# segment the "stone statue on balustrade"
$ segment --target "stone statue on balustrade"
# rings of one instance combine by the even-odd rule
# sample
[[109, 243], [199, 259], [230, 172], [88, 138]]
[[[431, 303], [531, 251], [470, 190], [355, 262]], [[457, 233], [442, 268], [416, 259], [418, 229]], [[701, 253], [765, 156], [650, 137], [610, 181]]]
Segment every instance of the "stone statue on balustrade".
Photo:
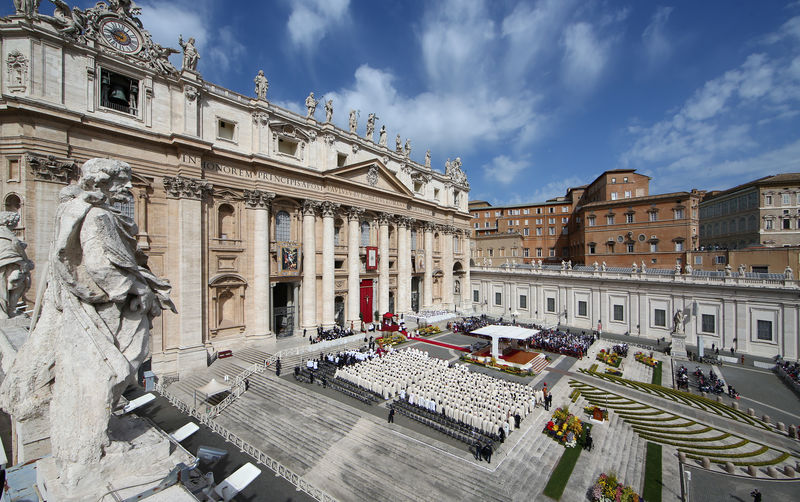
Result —
[[255, 87], [255, 92], [259, 100], [266, 100], [267, 92], [269, 88], [269, 84], [268, 80], [265, 76], [263, 70], [259, 70], [257, 75], [254, 79]]
[[356, 133], [357, 129], [357, 117], [358, 113], [356, 109], [351, 109], [349, 113], [349, 129], [351, 133]]
[[176, 311], [169, 297], [170, 284], [149, 271], [146, 256], [136, 243], [137, 227], [133, 220], [115, 208], [114, 204], [130, 201], [131, 167], [118, 160], [95, 158], [83, 164], [79, 181], [62, 189], [55, 217], [55, 229], [45, 275], [46, 285], [36, 308], [30, 335], [18, 353], [0, 389], [0, 407], [22, 422], [44, 416], [49, 411], [52, 458], [62, 485], [73, 486], [97, 469], [97, 462], [126, 450], [127, 441], [112, 441], [109, 432], [111, 412], [117, 407], [125, 388], [135, 380], [138, 368], [149, 356], [151, 320], [165, 309]]
[[367, 121], [366, 130], [366, 137], [369, 141], [373, 141], [374, 132], [375, 128], [375, 121], [380, 118], [376, 116], [375, 113], [369, 113]]
[[382, 125], [382, 126], [379, 133], [379, 145], [385, 147], [387, 147], [387, 133], [385, 125]]
[[38, 10], [41, 0], [14, 0], [14, 4], [16, 11], [16, 15], [23, 15], [27, 17], [33, 18], [38, 14]]
[[674, 314], [673, 323], [673, 333], [678, 334], [682, 334], [684, 331], [684, 314], [682, 309], [678, 309]]
[[192, 36], [185, 43], [181, 35], [179, 35], [179, 45], [183, 51], [183, 58], [182, 69], [196, 72], [198, 61], [200, 57], [195, 45], [195, 40]]
[[27, 245], [17, 237], [14, 231], [19, 221], [20, 216], [17, 212], [9, 211], [0, 211], [0, 319], [8, 319], [15, 316], [17, 304], [24, 294], [30, 288], [30, 272], [34, 267], [33, 262], [28, 259], [25, 250]]
[[325, 107], [326, 119], [326, 123], [330, 123], [332, 121], [333, 113], [333, 101], [334, 100], [330, 99], [326, 102]]
[[400, 134], [397, 134], [396, 139], [396, 152], [401, 153], [403, 152], [403, 148], [402, 141]]
[[411, 143], [410, 139], [406, 139], [406, 141], [404, 147], [404, 155], [407, 157], [411, 156], [410, 155], [412, 150]]
[[431, 166], [431, 153], [429, 148], [426, 152], [425, 157], [425, 167], [430, 168]]
[[307, 114], [306, 118], [313, 118], [316, 110], [316, 107], [319, 102], [320, 101], [316, 100], [313, 92], [310, 92], [308, 96], [305, 101], [305, 105], [307, 109]]

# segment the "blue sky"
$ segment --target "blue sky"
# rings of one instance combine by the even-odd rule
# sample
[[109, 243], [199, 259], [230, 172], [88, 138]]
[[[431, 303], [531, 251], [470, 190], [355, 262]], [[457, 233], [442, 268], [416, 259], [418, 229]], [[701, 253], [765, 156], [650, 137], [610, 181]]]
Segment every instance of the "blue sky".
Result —
[[[800, 172], [800, 1], [682, 1], [678, 2], [541, 0], [432, 1], [400, 0], [281, 0], [275, 1], [141, 0], [142, 20], [157, 41], [176, 48], [178, 34], [196, 37], [201, 57], [198, 68], [206, 80], [247, 95], [253, 95], [253, 76], [262, 68], [270, 82], [268, 100], [305, 114], [303, 102], [309, 91], [334, 100], [334, 122], [346, 129], [348, 109], [360, 109], [359, 133], [363, 134], [367, 114], [374, 111], [387, 128], [391, 144], [396, 134], [413, 141], [412, 159], [423, 162], [425, 149], [431, 148], [434, 169], [443, 170], [445, 159], [460, 156], [472, 187], [471, 197], [502, 205], [538, 201], [564, 194], [566, 187], [588, 183], [606, 169], [633, 168], [652, 177], [651, 194], [690, 189], [724, 189], [770, 173]], [[0, 14], [10, 14], [12, 0], [4, 0]], [[44, 0], [40, 10], [50, 15], [53, 5]], [[70, 5], [91, 6], [95, 1], [73, 1]], [[316, 115], [324, 120], [322, 105]]]

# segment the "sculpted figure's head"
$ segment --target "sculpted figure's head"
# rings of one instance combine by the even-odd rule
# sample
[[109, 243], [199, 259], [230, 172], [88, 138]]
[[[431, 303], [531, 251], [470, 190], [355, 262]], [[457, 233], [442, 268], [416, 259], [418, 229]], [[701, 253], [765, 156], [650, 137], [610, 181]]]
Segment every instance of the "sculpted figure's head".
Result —
[[12, 211], [0, 211], [0, 225], [5, 226], [11, 229], [15, 229], [19, 221], [20, 217], [19, 213]]
[[81, 169], [81, 177], [77, 184], [87, 192], [99, 191], [106, 197], [109, 202], [128, 202], [131, 197], [131, 168], [129, 164], [118, 160], [95, 158], [85, 162]]

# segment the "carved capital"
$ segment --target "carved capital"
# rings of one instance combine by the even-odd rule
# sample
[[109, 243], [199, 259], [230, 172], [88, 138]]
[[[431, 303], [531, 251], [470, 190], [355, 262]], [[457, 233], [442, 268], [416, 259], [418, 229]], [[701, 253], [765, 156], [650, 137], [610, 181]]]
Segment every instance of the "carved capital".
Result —
[[318, 201], [310, 199], [305, 199], [302, 203], [302, 214], [309, 216], [316, 216], [320, 204]]
[[27, 162], [35, 179], [39, 181], [47, 181], [67, 184], [72, 180], [78, 178], [79, 170], [78, 165], [73, 159], [59, 159], [52, 155], [44, 156], [31, 153], [26, 153]]
[[262, 126], [268, 125], [269, 121], [269, 115], [265, 112], [260, 111], [256, 111], [252, 113], [252, 115], [254, 124]]
[[246, 205], [251, 208], [261, 208], [270, 209], [272, 201], [276, 195], [275, 193], [259, 190], [245, 190], [243, 192]]
[[329, 201], [325, 201], [320, 204], [320, 210], [324, 218], [333, 218], [340, 207], [340, 204]]
[[433, 232], [437, 227], [434, 223], [429, 221], [425, 221], [422, 225], [424, 232], [429, 233]]
[[397, 215], [396, 220], [398, 227], [402, 228], [406, 228], [410, 227], [413, 221], [413, 219], [406, 216], [398, 216]]
[[336, 137], [332, 134], [326, 134], [324, 135], [324, 139], [325, 143], [329, 146], [331, 146], [334, 144]]
[[361, 208], [355, 206], [351, 206], [347, 208], [346, 212], [348, 220], [353, 221], [360, 221], [365, 211]]
[[192, 102], [196, 100], [199, 96], [199, 92], [196, 86], [186, 85], [184, 88], [184, 93], [188, 101]]
[[391, 214], [384, 212], [380, 212], [382, 213], [379, 213], [376, 219], [377, 219], [379, 225], [389, 225], [392, 220], [393, 219]]
[[174, 177], [165, 176], [163, 179], [164, 186], [168, 197], [176, 198], [201, 199], [206, 195], [210, 195], [213, 191], [213, 186], [208, 182], [204, 180], [200, 180], [178, 176]]

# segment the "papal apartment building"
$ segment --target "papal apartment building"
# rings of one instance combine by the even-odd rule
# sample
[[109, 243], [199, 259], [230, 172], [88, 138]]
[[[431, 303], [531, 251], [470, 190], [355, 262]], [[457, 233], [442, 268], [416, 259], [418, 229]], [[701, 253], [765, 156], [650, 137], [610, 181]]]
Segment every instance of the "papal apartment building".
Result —
[[119, 208], [136, 219], [139, 229], [138, 240], [157, 276], [169, 278], [179, 315], [167, 313], [155, 320], [152, 339], [153, 369], [160, 374], [171, 374], [206, 365], [208, 353], [253, 339], [303, 334], [303, 330], [372, 321], [374, 312], [405, 312], [429, 308], [457, 308], [472, 301], [460, 291], [469, 291], [470, 220], [467, 207], [469, 184], [458, 164], [442, 172], [410, 160], [408, 152], [390, 148], [356, 130], [342, 130], [310, 113], [305, 117], [272, 104], [265, 95], [245, 96], [203, 79], [191, 39], [184, 43], [184, 66], [179, 72], [168, 61], [169, 50], [155, 43], [126, 3], [99, 3], [92, 8], [72, 10], [58, 3], [52, 15], [37, 12], [0, 18], [0, 51], [5, 65], [0, 77], [0, 191], [5, 208], [22, 214], [17, 232], [28, 244], [28, 256], [37, 263], [32, 284], [37, 284], [48, 255], [60, 190], [77, 178], [80, 164], [93, 157], [113, 157], [132, 165], [135, 199]]

